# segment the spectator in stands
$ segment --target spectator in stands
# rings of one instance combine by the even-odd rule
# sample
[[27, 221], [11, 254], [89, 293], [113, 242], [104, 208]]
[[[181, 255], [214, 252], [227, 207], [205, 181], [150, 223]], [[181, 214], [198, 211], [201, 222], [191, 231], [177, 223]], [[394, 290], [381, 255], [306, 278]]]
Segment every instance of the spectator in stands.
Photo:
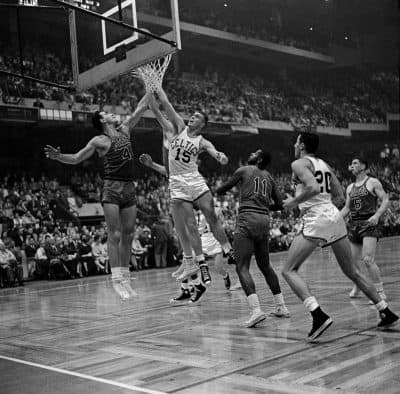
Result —
[[15, 280], [14, 273], [12, 268], [12, 264], [16, 259], [12, 252], [7, 249], [3, 241], [0, 239], [0, 287], [2, 288], [6, 286], [14, 286]]
[[148, 259], [148, 251], [147, 247], [142, 245], [139, 235], [138, 231], [136, 231], [134, 237], [132, 244], [132, 263], [133, 269], [138, 270], [147, 269], [148, 267], [147, 261]]
[[109, 266], [108, 268], [109, 262], [108, 255], [101, 241], [101, 237], [98, 233], [94, 237], [93, 242], [91, 246], [92, 250], [92, 254], [94, 258], [94, 262], [97, 268], [97, 272], [100, 273], [104, 274], [108, 272], [109, 270]]
[[154, 252], [155, 264], [156, 268], [163, 268], [167, 267], [167, 252], [168, 242], [169, 236], [167, 228], [168, 224], [166, 220], [159, 217], [152, 227], [152, 235], [154, 246]]

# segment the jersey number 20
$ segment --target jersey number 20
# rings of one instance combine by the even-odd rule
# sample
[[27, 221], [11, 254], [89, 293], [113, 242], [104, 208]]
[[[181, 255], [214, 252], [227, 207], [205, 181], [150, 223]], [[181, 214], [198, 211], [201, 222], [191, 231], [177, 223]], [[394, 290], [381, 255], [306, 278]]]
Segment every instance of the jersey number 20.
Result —
[[320, 183], [320, 192], [323, 193], [330, 193], [331, 191], [330, 185], [331, 179], [331, 173], [329, 172], [323, 172], [319, 170], [317, 171], [316, 171], [314, 175], [318, 183], [319, 185]]

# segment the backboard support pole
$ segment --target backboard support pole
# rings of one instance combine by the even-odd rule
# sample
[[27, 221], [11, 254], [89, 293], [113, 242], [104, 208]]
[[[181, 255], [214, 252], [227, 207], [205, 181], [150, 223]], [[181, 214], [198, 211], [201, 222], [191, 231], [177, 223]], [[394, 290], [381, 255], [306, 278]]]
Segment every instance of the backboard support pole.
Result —
[[70, 42], [71, 52], [72, 68], [74, 84], [77, 90], [80, 90], [79, 83], [79, 70], [78, 55], [77, 42], [76, 25], [75, 10], [71, 9], [68, 9], [69, 26]]

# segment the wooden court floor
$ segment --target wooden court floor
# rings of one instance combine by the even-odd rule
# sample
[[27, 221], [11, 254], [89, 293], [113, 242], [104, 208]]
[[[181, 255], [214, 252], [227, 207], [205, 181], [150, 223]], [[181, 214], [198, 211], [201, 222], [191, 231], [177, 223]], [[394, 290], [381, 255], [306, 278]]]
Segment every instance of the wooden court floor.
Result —
[[[281, 283], [286, 301], [292, 315], [289, 319], [269, 318], [256, 328], [248, 329], [239, 326], [249, 315], [243, 291], [228, 292], [224, 289], [222, 279], [214, 274], [213, 283], [201, 305], [194, 307], [170, 307], [168, 300], [176, 293], [177, 285], [171, 277], [172, 269], [143, 271], [135, 274], [133, 283], [139, 294], [136, 299], [126, 302], [119, 301], [113, 291], [108, 277], [101, 276], [65, 282], [31, 282], [24, 288], [0, 290], [0, 393], [208, 393], [325, 393], [341, 391], [347, 393], [400, 393], [400, 325], [390, 331], [375, 330], [378, 319], [377, 313], [364, 297], [354, 300], [349, 300], [350, 283], [339, 270], [330, 251], [317, 249], [302, 270], [319, 301], [334, 320], [333, 326], [314, 345], [304, 341], [312, 323], [309, 316], [282, 279]], [[389, 301], [393, 310], [400, 313], [400, 237], [384, 239], [378, 245], [377, 260], [382, 272]], [[263, 309], [267, 312], [274, 306], [272, 297], [254, 264], [252, 268]], [[273, 264], [279, 272], [286, 254], [271, 255]]]

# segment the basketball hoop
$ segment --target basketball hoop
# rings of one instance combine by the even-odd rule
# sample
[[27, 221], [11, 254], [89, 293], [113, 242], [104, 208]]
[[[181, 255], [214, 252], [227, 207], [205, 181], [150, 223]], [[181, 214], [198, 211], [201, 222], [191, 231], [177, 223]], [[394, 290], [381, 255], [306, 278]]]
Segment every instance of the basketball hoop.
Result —
[[162, 58], [157, 59], [130, 72], [135, 77], [143, 80], [147, 92], [156, 92], [162, 90], [162, 84], [163, 78], [172, 57], [172, 55], [170, 54]]

